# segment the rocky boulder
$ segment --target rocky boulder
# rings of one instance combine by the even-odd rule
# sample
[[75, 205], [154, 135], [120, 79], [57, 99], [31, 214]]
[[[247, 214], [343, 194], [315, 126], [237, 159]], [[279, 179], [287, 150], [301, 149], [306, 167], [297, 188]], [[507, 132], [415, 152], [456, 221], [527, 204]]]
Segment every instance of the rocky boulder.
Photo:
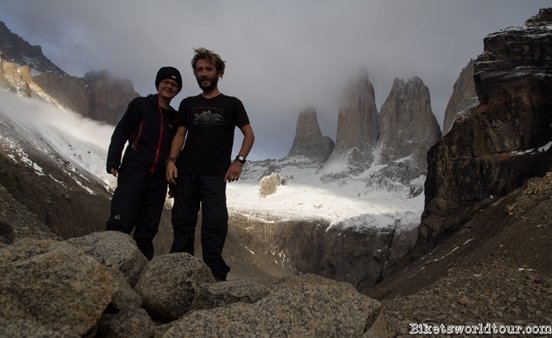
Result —
[[276, 173], [271, 173], [270, 175], [262, 177], [260, 181], [259, 182], [259, 191], [261, 196], [265, 197], [267, 196], [275, 193], [280, 185], [284, 185], [285, 183], [285, 179], [278, 174]]
[[86, 254], [67, 243], [50, 240], [22, 240], [0, 250], [0, 314], [7, 322], [23, 320], [36, 322], [51, 330], [63, 332], [74, 335], [83, 336], [94, 327], [116, 292], [114, 281], [107, 268]]
[[353, 337], [385, 335], [386, 330], [381, 320], [382, 309], [379, 303], [367, 297], [360, 296], [350, 284], [334, 282], [312, 275], [297, 277], [289, 277], [273, 282], [266, 296], [254, 303], [237, 302], [230, 305], [209, 310], [194, 311], [174, 322], [162, 337], [242, 337], [247, 336], [256, 337], [261, 336], [272, 337], [276, 336], [309, 337], [331, 336], [340, 337]]
[[[136, 286], [136, 290], [142, 297], [144, 302], [143, 306], [150, 314], [153, 318], [170, 321], [178, 318], [190, 310], [196, 293], [196, 288], [201, 284], [213, 282], [215, 281], [208, 267], [199, 260], [186, 253], [173, 253], [154, 257], [143, 271], [141, 276]], [[167, 275], [167, 271], [173, 272]]]
[[[316, 336], [320, 335], [366, 337], [387, 335], [383, 311], [379, 302], [359, 293], [349, 283], [340, 283], [318, 276], [310, 275], [230, 281], [215, 283], [208, 267], [199, 259], [184, 253], [176, 253], [157, 256], [146, 264], [134, 289], [143, 297], [143, 304], [138, 304], [132, 299], [118, 299], [120, 303], [114, 306], [120, 289], [127, 281], [123, 278], [116, 280], [112, 271], [125, 265], [111, 264], [110, 268], [99, 262], [118, 262], [122, 255], [108, 243], [118, 243], [126, 249], [132, 239], [124, 234], [117, 236], [111, 231], [65, 241], [24, 239], [0, 249], [0, 328], [0, 336], [97, 337], [153, 337], [218, 336]], [[101, 249], [94, 252], [89, 244], [95, 241]], [[69, 243], [84, 247], [85, 252]]]
[[84, 251], [85, 253], [94, 258], [104, 265], [112, 269], [121, 271], [128, 283], [133, 287], [137, 282], [141, 273], [148, 261], [137, 248], [133, 239], [123, 233], [115, 231], [103, 231], [101, 232], [95, 232], [84, 236], [67, 239], [68, 243]]
[[491, 34], [484, 39], [484, 52], [475, 61], [475, 83], [480, 105], [471, 113], [455, 122], [454, 128], [431, 149], [428, 156], [428, 175], [425, 185], [425, 208], [420, 229], [421, 246], [431, 246], [446, 233], [457, 229], [474, 215], [479, 209], [519, 187], [531, 177], [541, 176], [552, 168], [552, 113], [552, 25], [550, 20], [552, 9], [545, 9], [521, 27], [513, 27]]

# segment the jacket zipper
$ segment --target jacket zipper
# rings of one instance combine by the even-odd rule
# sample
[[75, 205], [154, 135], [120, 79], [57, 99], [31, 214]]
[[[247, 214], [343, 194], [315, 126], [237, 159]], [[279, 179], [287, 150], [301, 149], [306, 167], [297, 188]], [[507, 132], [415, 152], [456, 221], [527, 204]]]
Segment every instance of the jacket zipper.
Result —
[[161, 147], [161, 145], [163, 137], [163, 128], [164, 122], [163, 115], [160, 105], [159, 107], [160, 121], [160, 125], [158, 142], [156, 151], [153, 164], [152, 165], [150, 169], [151, 174], [154, 174], [157, 163], [159, 159], [159, 155]]
[[133, 148], [134, 150], [138, 150], [138, 146], [142, 131], [144, 122], [141, 119], [139, 126], [137, 134], [134, 139], [133, 142]]

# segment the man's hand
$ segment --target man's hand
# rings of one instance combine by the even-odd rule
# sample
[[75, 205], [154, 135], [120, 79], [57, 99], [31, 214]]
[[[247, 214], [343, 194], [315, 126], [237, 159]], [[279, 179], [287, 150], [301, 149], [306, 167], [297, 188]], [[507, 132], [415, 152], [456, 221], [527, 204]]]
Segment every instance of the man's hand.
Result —
[[178, 175], [178, 170], [175, 163], [171, 161], [167, 163], [166, 168], [166, 179], [170, 184], [175, 185], [176, 185], [176, 179]]
[[239, 179], [241, 172], [242, 166], [243, 165], [238, 162], [234, 161], [230, 166], [227, 171], [225, 175], [225, 181], [229, 182], [236, 181]]
[[110, 172], [114, 177], [117, 177], [118, 173], [118, 169], [116, 168], [112, 168], [111, 167]]

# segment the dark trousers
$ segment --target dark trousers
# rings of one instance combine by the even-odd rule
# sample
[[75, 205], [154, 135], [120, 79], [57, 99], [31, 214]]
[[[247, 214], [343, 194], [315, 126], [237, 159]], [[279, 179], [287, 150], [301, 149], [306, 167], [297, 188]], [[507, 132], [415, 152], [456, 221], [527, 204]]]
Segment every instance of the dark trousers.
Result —
[[186, 252], [193, 255], [194, 249], [195, 229], [201, 204], [202, 215], [201, 234], [202, 255], [205, 263], [211, 270], [214, 277], [220, 280], [225, 280], [230, 269], [223, 260], [222, 253], [228, 230], [228, 213], [226, 203], [226, 183], [223, 176], [187, 174], [180, 173], [178, 177], [174, 194], [174, 205], [172, 211], [172, 219], [174, 240], [170, 252]]
[[134, 230], [133, 237], [139, 249], [147, 258], [151, 260], [154, 254], [153, 240], [158, 231], [160, 219], [166, 197], [167, 189], [167, 184], [163, 170], [158, 170], [153, 176], [148, 169], [140, 169], [125, 167], [119, 171], [118, 178], [118, 184], [113, 196], [111, 204], [111, 215], [107, 223], [106, 229], [118, 231], [129, 234]]

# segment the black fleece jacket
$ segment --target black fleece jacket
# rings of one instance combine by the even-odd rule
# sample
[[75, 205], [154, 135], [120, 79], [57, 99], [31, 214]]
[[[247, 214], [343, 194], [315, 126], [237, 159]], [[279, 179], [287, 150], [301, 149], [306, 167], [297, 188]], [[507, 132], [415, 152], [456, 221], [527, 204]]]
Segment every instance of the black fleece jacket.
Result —
[[[153, 94], [146, 97], [137, 97], [130, 102], [126, 111], [114, 130], [108, 152], [106, 169], [109, 174], [111, 168], [130, 167], [148, 169], [152, 174], [165, 168], [164, 161], [169, 153], [172, 139], [176, 131], [175, 119], [176, 111], [170, 106], [168, 111], [159, 107], [157, 94]], [[128, 144], [121, 164], [121, 155], [127, 140]]]

